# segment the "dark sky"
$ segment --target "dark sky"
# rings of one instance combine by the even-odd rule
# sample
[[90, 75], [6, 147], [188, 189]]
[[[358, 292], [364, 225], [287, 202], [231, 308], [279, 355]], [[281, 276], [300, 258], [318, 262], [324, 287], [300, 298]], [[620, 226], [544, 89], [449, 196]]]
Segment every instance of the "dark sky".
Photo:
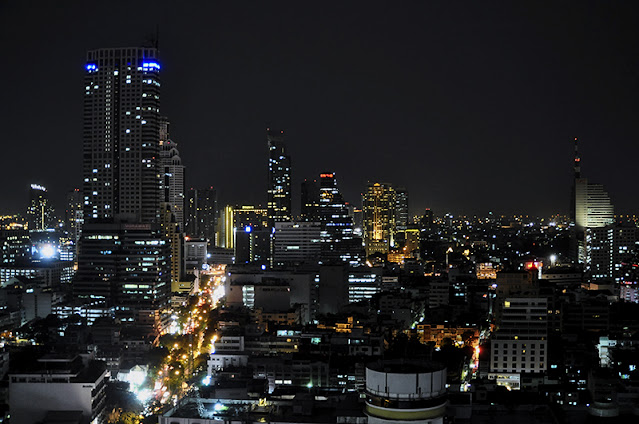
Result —
[[53, 196], [61, 200], [66, 191], [81, 184], [83, 68], [87, 49], [141, 45], [159, 26], [162, 57], [162, 110], [171, 120], [172, 139], [179, 143], [189, 186], [216, 186], [222, 202], [264, 203], [267, 158], [264, 123], [285, 129], [293, 162], [294, 192], [299, 199], [299, 182], [324, 170], [335, 171], [347, 199], [356, 205], [367, 180], [379, 180], [405, 186], [409, 190], [411, 214], [429, 206], [437, 213], [567, 213], [571, 179], [572, 137], [581, 137], [582, 172], [593, 181], [605, 184], [619, 212], [635, 212], [639, 206], [636, 194], [639, 116], [637, 11], [632, 2], [416, 2], [260, 1], [252, 2], [180, 1], [37, 2], [0, 0], [0, 129], [3, 149], [0, 170], [0, 212], [21, 212], [26, 205], [28, 184], [35, 182], [48, 186]]

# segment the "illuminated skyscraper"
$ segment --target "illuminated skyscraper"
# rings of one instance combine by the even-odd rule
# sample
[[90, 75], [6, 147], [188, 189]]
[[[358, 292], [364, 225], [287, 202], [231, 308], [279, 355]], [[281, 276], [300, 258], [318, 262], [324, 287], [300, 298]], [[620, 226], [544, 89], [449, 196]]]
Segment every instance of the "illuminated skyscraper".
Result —
[[267, 191], [267, 199], [268, 221], [269, 227], [273, 228], [275, 222], [286, 222], [292, 220], [291, 202], [291, 159], [287, 152], [284, 142], [284, 138], [283, 131], [278, 132], [267, 129], [267, 138], [269, 153], [268, 184]]
[[354, 235], [354, 229], [353, 220], [349, 212], [348, 206], [338, 188], [335, 173], [320, 173], [319, 186], [319, 220], [321, 224], [321, 260], [323, 264], [340, 262], [344, 262], [354, 265], [361, 263], [363, 259], [361, 238]]
[[163, 193], [160, 200], [169, 204], [171, 213], [175, 216], [175, 221], [179, 225], [180, 231], [184, 231], [184, 216], [185, 194], [184, 172], [185, 168], [182, 163], [176, 143], [171, 140], [168, 129], [169, 123], [163, 118], [160, 127], [160, 161]]
[[84, 222], [79, 244], [78, 270], [73, 283], [74, 298], [88, 300], [100, 297], [116, 309], [121, 319], [144, 325], [150, 315], [155, 316], [166, 305], [170, 291], [170, 253], [165, 233], [160, 226], [160, 203], [162, 192], [162, 179], [160, 175], [160, 67], [157, 48], [112, 48], [88, 51], [85, 80], [83, 143], [83, 189]]
[[405, 188], [398, 187], [395, 189], [396, 195], [396, 207], [395, 211], [396, 215], [396, 225], [397, 231], [404, 231], [408, 228], [409, 216], [409, 212], [408, 203], [409, 199], [408, 192]]
[[55, 220], [53, 207], [48, 197], [47, 191], [45, 187], [37, 184], [31, 184], [30, 189], [30, 196], [29, 205], [26, 212], [28, 225], [28, 230], [42, 231], [55, 227]]
[[159, 154], [160, 96], [160, 67], [157, 48], [111, 48], [88, 51], [85, 78], [83, 148], [83, 176], [84, 218], [86, 222], [117, 217], [139, 222], [154, 222], [158, 221], [161, 181], [158, 165]]
[[577, 261], [583, 265], [589, 279], [596, 279], [607, 280], [612, 278], [612, 259], [613, 231], [605, 230], [614, 223], [614, 208], [607, 193], [602, 185], [589, 183], [587, 179], [581, 176], [581, 163], [577, 147], [577, 139], [575, 138], [574, 178], [573, 195], [571, 209], [571, 218], [573, 219], [575, 228], [574, 243]]
[[366, 191], [363, 195], [363, 227], [364, 241], [367, 257], [374, 253], [388, 253], [389, 249], [394, 246], [394, 240], [396, 232], [396, 193], [394, 189], [390, 184], [382, 183], [369, 183]]

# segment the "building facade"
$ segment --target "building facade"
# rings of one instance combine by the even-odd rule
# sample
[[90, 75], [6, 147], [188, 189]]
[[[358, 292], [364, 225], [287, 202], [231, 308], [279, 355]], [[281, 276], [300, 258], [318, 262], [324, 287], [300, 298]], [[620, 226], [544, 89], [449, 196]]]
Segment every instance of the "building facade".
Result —
[[166, 306], [169, 298], [171, 277], [169, 272], [170, 250], [164, 234], [159, 225], [122, 223], [87, 223], [84, 227], [80, 243], [81, 258], [73, 284], [73, 293], [75, 298], [88, 300], [105, 299], [108, 306], [116, 306], [116, 316], [126, 321], [135, 321], [140, 312], [160, 310]]
[[362, 203], [363, 205], [363, 227], [364, 243], [367, 257], [375, 253], [379, 253], [386, 254], [395, 243], [394, 240], [396, 233], [396, 193], [394, 189], [390, 184], [382, 183], [369, 183], [366, 191], [363, 195]]
[[133, 222], [157, 222], [159, 215], [160, 188], [162, 183], [159, 172], [160, 76], [159, 51], [154, 48], [109, 48], [89, 51], [87, 55], [85, 82], [83, 144], [83, 177], [84, 217], [85, 221], [125, 217]]
[[185, 217], [185, 183], [184, 176], [185, 168], [180, 157], [177, 143], [171, 140], [169, 134], [169, 123], [163, 118], [160, 127], [160, 169], [162, 180], [162, 190], [161, 201], [169, 204], [171, 212], [175, 215], [175, 220], [181, 231], [184, 231]]
[[296, 264], [318, 262], [321, 250], [321, 228], [319, 223], [313, 222], [276, 222], [273, 237], [273, 265], [292, 265]]
[[94, 361], [84, 365], [80, 356], [49, 355], [39, 359], [33, 366], [27, 369], [9, 375], [9, 403], [12, 423], [21, 424], [34, 424], [40, 422], [83, 422], [101, 424], [107, 422], [105, 410], [106, 400], [106, 367], [103, 362]]
[[269, 227], [273, 228], [275, 222], [284, 222], [292, 220], [291, 174], [291, 159], [287, 152], [286, 146], [284, 142], [284, 131], [276, 132], [267, 128], [267, 139], [269, 155], [267, 199], [268, 221]]
[[201, 189], [195, 189], [191, 188], [188, 192], [187, 208], [188, 212], [186, 228], [186, 232], [188, 236], [198, 238], [203, 238], [207, 239], [213, 243], [217, 240], [215, 232], [217, 223], [217, 195], [216, 190], [212, 187]]
[[29, 205], [26, 213], [28, 226], [29, 230], [36, 231], [44, 231], [55, 227], [55, 219], [53, 207], [49, 199], [46, 187], [36, 184], [31, 184], [29, 194]]

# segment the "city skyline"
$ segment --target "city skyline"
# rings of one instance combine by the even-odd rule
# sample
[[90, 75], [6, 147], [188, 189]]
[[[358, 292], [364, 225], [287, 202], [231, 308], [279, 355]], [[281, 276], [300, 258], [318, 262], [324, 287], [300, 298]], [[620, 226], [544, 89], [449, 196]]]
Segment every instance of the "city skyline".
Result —
[[[267, 174], [263, 133], [267, 121], [285, 130], [292, 163], [293, 212], [298, 213], [300, 183], [328, 169], [337, 173], [345, 200], [358, 206], [367, 181], [388, 182], [408, 189], [412, 216], [429, 207], [437, 213], [517, 213], [544, 214], [568, 212], [571, 181], [570, 162], [573, 136], [579, 136], [585, 174], [592, 182], [604, 185], [619, 213], [633, 212], [638, 206], [632, 195], [633, 169], [636, 99], [635, 63], [631, 57], [634, 30], [620, 6], [600, 10], [595, 6], [558, 5], [552, 17], [541, 7], [447, 7], [430, 4], [386, 9], [378, 3], [311, 10], [310, 6], [256, 6], [244, 11], [230, 5], [200, 6], [200, 15], [212, 18], [209, 23], [193, 11], [159, 2], [157, 8], [145, 11], [149, 23], [132, 25], [143, 6], [130, 5], [130, 16], [116, 16], [127, 31], [109, 31], [109, 20], [117, 13], [94, 6], [51, 11], [56, 20], [35, 14], [25, 23], [29, 5], [3, 5], [1, 40], [8, 62], [21, 63], [47, 37], [49, 45], [32, 67], [4, 67], [0, 80], [6, 97], [1, 116], [7, 140], [3, 176], [14, 184], [3, 188], [3, 213], [24, 212], [30, 183], [46, 185], [58, 211], [66, 192], [81, 185], [82, 89], [85, 51], [93, 49], [139, 45], [159, 28], [164, 95], [160, 112], [172, 122], [172, 138], [179, 144], [189, 187], [216, 187], [221, 204], [266, 204], [265, 184], [254, 184]], [[36, 104], [47, 114], [25, 113]], [[43, 16], [50, 6], [42, 3]]]

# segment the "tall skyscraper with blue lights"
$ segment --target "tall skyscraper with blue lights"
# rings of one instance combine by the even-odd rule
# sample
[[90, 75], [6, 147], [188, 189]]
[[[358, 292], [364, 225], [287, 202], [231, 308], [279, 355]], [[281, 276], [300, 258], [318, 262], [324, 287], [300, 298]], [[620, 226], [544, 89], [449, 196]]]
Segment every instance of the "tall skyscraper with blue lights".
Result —
[[73, 282], [73, 294], [76, 299], [88, 302], [103, 300], [106, 305], [115, 307], [118, 318], [141, 325], [151, 325], [154, 331], [161, 332], [156, 322], [148, 323], [148, 317], [156, 317], [168, 301], [171, 279], [171, 254], [167, 242], [167, 232], [160, 228], [160, 202], [163, 197], [163, 168], [160, 164], [160, 132], [162, 120], [160, 114], [160, 67], [157, 48], [112, 48], [88, 51], [85, 80], [83, 142], [83, 192], [84, 223], [79, 243], [78, 270]]
[[154, 222], [158, 221], [161, 184], [159, 167], [160, 91], [160, 76], [159, 51], [154, 48], [109, 48], [89, 51], [87, 57], [85, 80], [83, 141], [83, 200], [85, 221], [103, 220], [117, 217], [139, 222]]

